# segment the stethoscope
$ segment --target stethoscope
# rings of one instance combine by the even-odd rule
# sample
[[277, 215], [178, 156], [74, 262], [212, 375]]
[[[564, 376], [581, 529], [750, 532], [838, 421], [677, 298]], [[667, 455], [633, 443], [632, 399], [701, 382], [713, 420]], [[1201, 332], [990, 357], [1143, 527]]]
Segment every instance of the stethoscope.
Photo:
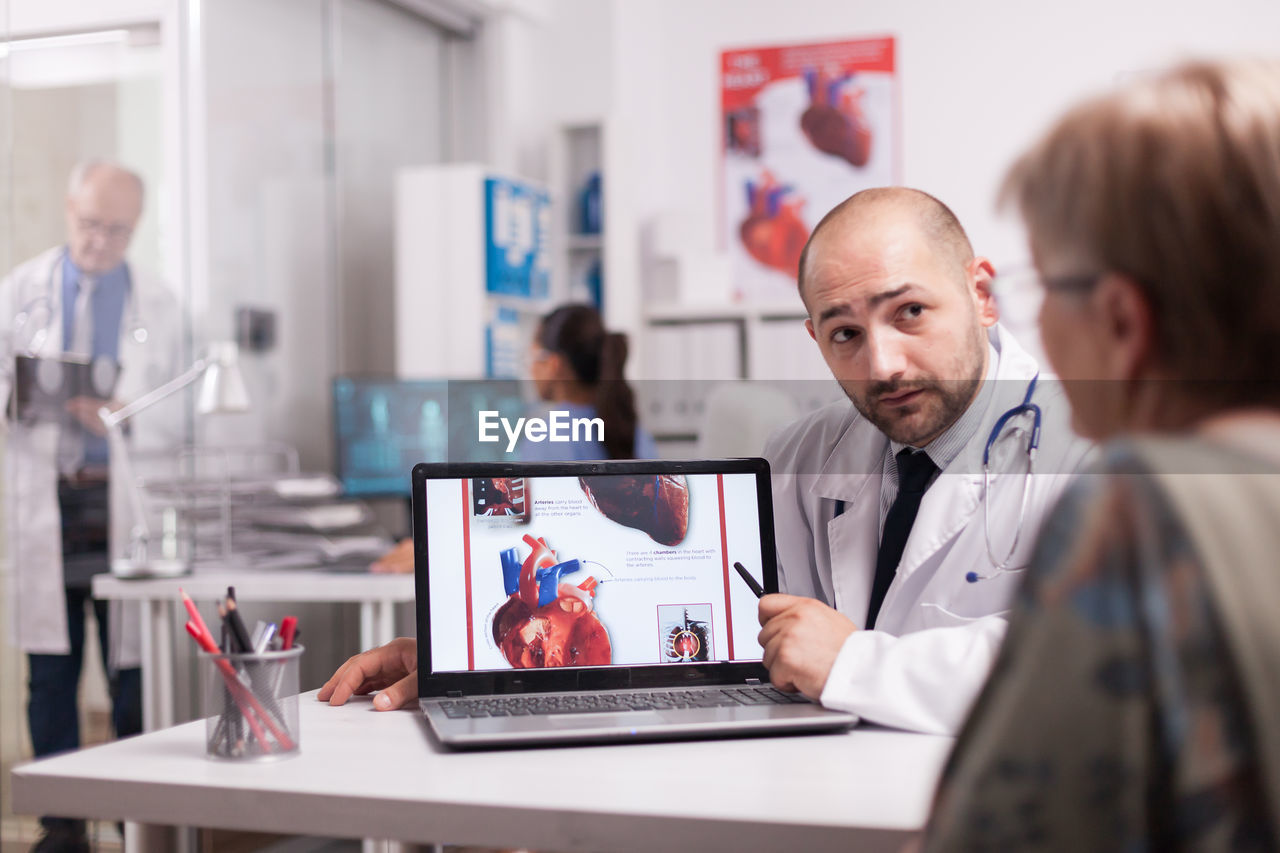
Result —
[[[1030, 382], [1023, 400], [1020, 404], [1004, 412], [995, 422], [984, 447], [983, 458], [983, 522], [984, 538], [988, 556], [995, 569], [992, 573], [984, 575], [974, 571], [967, 572], [964, 579], [970, 583], [992, 579], [1002, 574], [1022, 571], [1025, 567], [1012, 567], [1008, 564], [1018, 546], [1022, 530], [1035, 460], [1039, 446], [1043, 412], [1038, 405], [1031, 402], [1038, 380], [1038, 372]], [[1027, 471], [1024, 476], [1018, 516], [1012, 543], [1002, 559], [997, 561], [990, 534], [991, 453], [1005, 427], [1014, 419], [1029, 413], [1033, 420], [1027, 444]]]
[[[1022, 402], [999, 416], [994, 424], [984, 445], [983, 458], [983, 526], [985, 543], [988, 556], [995, 569], [991, 574], [980, 574], [972, 570], [966, 573], [965, 580], [970, 583], [992, 579], [1002, 574], [1022, 571], [1026, 567], [1013, 567], [1008, 564], [1017, 549], [1024, 520], [1031, 479], [1040, 440], [1042, 412], [1039, 406], [1031, 401], [1038, 382], [1038, 372], [1029, 383]], [[1032, 416], [1032, 425], [1027, 446], [1028, 470], [1024, 477], [1018, 517], [1013, 541], [1002, 559], [997, 559], [990, 533], [991, 455], [1004, 430], [1014, 419], [1027, 414]], [[845, 502], [837, 499], [834, 517], [839, 517], [845, 509]]]
[[[64, 247], [51, 266], [46, 282], [45, 292], [26, 303], [13, 319], [15, 340], [22, 340], [26, 328], [43, 312], [46, 316], [29, 338], [22, 354], [35, 357], [44, 346], [52, 320], [55, 280], [68, 256], [68, 249]], [[144, 344], [148, 338], [148, 332], [139, 312], [129, 265], [126, 261], [123, 266], [126, 284], [126, 312], [128, 316], [125, 326], [130, 337], [138, 344]]]

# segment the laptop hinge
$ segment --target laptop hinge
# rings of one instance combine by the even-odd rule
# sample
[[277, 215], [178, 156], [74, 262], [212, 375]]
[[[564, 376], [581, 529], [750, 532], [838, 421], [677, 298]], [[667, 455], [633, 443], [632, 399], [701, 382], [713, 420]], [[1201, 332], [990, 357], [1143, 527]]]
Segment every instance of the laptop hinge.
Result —
[[461, 690], [450, 690], [446, 692], [446, 698], [462, 698], [463, 694]]
[[752, 677], [745, 679], [745, 684], [755, 686], [763, 684], [760, 678]]

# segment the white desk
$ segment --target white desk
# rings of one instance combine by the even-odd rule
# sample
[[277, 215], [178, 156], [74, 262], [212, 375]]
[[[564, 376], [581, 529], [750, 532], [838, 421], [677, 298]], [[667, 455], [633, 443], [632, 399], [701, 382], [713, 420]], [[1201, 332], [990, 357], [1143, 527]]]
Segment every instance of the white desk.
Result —
[[[414, 577], [410, 575], [329, 572], [303, 569], [271, 570], [242, 569], [238, 570], [202, 570], [176, 578], [123, 580], [107, 574], [94, 577], [92, 592], [96, 598], [140, 601], [144, 731], [154, 731], [174, 724], [173, 649], [176, 643], [189, 642], [183, 627], [187, 618], [178, 590], [182, 587], [197, 604], [207, 624], [216, 625], [217, 613], [212, 603], [225, 596], [227, 585], [236, 587], [238, 601], [359, 603], [360, 607], [360, 641], [362, 650], [383, 644], [394, 638], [394, 604], [414, 601]], [[182, 617], [175, 622], [175, 607]]]
[[860, 728], [848, 734], [465, 753], [449, 753], [433, 741], [416, 711], [374, 713], [367, 696], [333, 709], [304, 694], [301, 711], [301, 754], [272, 764], [238, 764], [205, 759], [203, 720], [25, 765], [13, 770], [12, 807], [19, 814], [55, 813], [93, 818], [342, 837], [369, 837], [558, 850], [897, 850], [909, 833], [923, 825], [937, 776], [953, 741], [949, 738]]

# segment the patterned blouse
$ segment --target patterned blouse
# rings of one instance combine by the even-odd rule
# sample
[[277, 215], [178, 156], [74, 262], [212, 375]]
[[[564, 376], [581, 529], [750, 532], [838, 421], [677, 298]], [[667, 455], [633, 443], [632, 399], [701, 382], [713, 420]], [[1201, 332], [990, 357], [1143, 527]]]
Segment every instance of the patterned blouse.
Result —
[[1275, 850], [1248, 711], [1196, 548], [1134, 445], [1121, 442], [1109, 447], [1097, 471], [1080, 477], [1045, 524], [989, 682], [977, 701], [943, 774], [925, 842], [925, 850], [1079, 850], [1084, 851]]

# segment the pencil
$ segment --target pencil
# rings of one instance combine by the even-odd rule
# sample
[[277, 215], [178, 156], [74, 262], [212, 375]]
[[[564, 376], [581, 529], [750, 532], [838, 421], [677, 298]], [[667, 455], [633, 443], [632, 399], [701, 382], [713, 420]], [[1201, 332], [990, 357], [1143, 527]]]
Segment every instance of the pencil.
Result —
[[193, 601], [183, 588], [179, 588], [180, 595], [182, 599], [184, 606], [188, 612], [191, 619], [200, 631], [212, 638], [212, 635]]

